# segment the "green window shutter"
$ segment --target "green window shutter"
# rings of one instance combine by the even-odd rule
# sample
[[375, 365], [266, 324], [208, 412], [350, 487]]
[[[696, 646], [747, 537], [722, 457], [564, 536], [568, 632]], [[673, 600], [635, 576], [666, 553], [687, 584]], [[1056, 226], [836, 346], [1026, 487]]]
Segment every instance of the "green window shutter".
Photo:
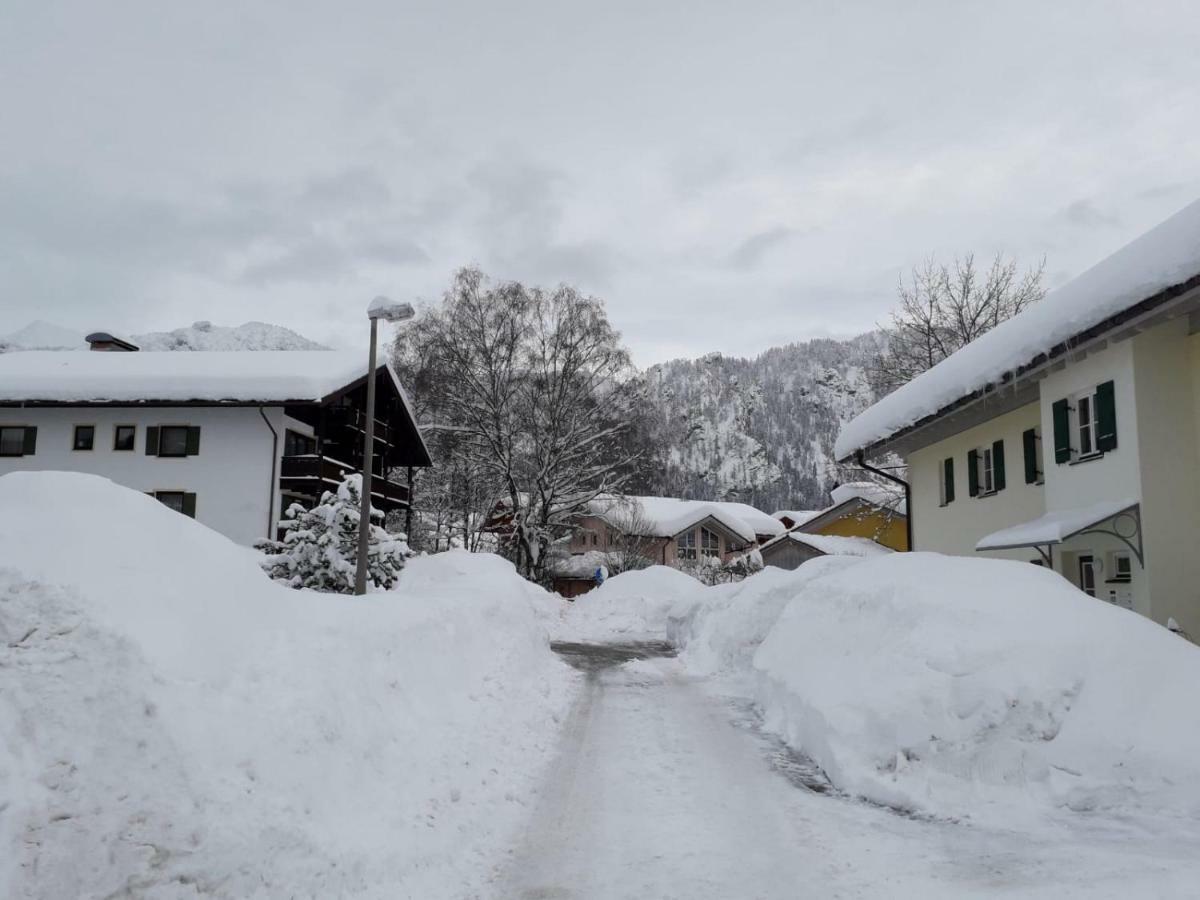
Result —
[[157, 456], [159, 452], [159, 428], [155, 426], [146, 427], [146, 438], [145, 455]]
[[199, 451], [200, 437], [200, 426], [189, 426], [187, 430], [186, 443], [186, 456], [197, 455]]
[[979, 476], [978, 453], [976, 450], [970, 450], [967, 455], [968, 479], [968, 488], [969, 496], [974, 497], [978, 496], [979, 492]]
[[196, 512], [196, 493], [185, 492], [183, 495], [182, 506], [182, 510], [183, 514], [194, 519]]
[[36, 426], [32, 426], [24, 428], [22, 455], [35, 455], [36, 447], [37, 430]]
[[1097, 386], [1095, 396], [1097, 429], [1096, 444], [1098, 451], [1105, 452], [1116, 449], [1117, 442], [1115, 402], [1115, 393], [1113, 381], [1109, 381]]
[[954, 501], [954, 461], [952, 457], [946, 459], [943, 464], [944, 472], [944, 488], [945, 502], [948, 504]]
[[1054, 457], [1057, 464], [1070, 462], [1071, 450], [1069, 412], [1067, 399], [1062, 399], [1052, 403], [1053, 434], [1054, 440]]
[[998, 492], [1006, 487], [1006, 481], [1004, 451], [1004, 444], [1003, 440], [998, 440], [993, 443], [992, 451], [993, 467], [993, 482], [994, 490]]
[[1037, 483], [1039, 474], [1037, 462], [1037, 438], [1036, 429], [1025, 430], [1022, 435], [1024, 462], [1025, 484]]

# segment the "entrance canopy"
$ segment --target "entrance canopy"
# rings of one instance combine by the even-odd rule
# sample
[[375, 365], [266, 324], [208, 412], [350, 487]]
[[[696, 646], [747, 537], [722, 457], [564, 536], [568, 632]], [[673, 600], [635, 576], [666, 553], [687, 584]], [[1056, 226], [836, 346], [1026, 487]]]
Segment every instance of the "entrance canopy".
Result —
[[[1097, 533], [1107, 534], [1128, 544], [1141, 563], [1142, 555], [1139, 502], [1131, 499], [1099, 502], [1089, 506], [1049, 512], [1034, 520], [997, 531], [980, 539], [975, 546], [976, 551], [1026, 548], [1048, 548], [1082, 534]], [[1112, 529], [1104, 529], [1097, 527], [1109, 520], [1114, 520]]]

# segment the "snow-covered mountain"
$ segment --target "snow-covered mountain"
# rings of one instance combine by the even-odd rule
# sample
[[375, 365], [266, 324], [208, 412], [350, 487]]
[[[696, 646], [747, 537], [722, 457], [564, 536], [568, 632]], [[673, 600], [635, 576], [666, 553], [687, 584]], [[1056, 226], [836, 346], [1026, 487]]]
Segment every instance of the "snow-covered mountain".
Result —
[[287, 327], [252, 321], [235, 327], [219, 326], [207, 321], [198, 321], [189, 326], [165, 332], [151, 332], [132, 336], [131, 340], [144, 351], [182, 350], [186, 351], [239, 350], [255, 351], [260, 350], [321, 350], [329, 348], [308, 339]]
[[[206, 321], [198, 321], [189, 326], [169, 331], [129, 335], [128, 339], [144, 351], [245, 350], [320, 350], [328, 348], [282, 326], [254, 321], [231, 327], [215, 325]], [[36, 321], [8, 335], [0, 335], [0, 351], [44, 349], [64, 350], [87, 349], [84, 333], [42, 321]]]
[[677, 360], [653, 367], [647, 372], [656, 458], [645, 486], [655, 493], [696, 499], [741, 500], [768, 511], [781, 508], [810, 509], [828, 505], [828, 489], [838, 480], [832, 449], [840, 424], [870, 404], [874, 397], [866, 374], [871, 361], [883, 344], [878, 332], [843, 341], [822, 339], [772, 348], [752, 360], [712, 354], [693, 360]]

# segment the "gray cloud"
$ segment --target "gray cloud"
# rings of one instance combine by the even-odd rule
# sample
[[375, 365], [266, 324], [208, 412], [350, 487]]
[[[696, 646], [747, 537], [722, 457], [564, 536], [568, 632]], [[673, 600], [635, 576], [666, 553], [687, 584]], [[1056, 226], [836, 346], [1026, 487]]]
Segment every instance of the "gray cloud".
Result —
[[817, 5], [757, 0], [744, 9], [699, 3], [682, 22], [675, 8], [624, 3], [566, 8], [546, 0], [421, 5], [364, 0], [355, 11], [267, 0], [251, 9], [220, 0], [195, 8], [177, 4], [74, 5], [68, 15], [55, 0], [7, 9], [0, 40], [5, 139], [0, 140], [0, 334], [36, 318], [144, 332], [196, 321], [273, 320], [321, 339], [361, 332], [361, 305], [377, 292], [423, 299], [439, 296], [457, 267], [477, 262], [497, 278], [573, 283], [601, 295], [641, 361], [713, 349], [750, 354], [771, 343], [867, 328], [886, 318], [895, 297], [895, 275], [930, 255], [1007, 252], [1023, 263], [1045, 255], [1056, 280], [1080, 271], [1200, 193], [1200, 121], [1189, 115], [1200, 74], [1200, 16], [1182, 15], [1166, 0], [1095, 11], [1086, 0], [981, 7], [942, 3]]

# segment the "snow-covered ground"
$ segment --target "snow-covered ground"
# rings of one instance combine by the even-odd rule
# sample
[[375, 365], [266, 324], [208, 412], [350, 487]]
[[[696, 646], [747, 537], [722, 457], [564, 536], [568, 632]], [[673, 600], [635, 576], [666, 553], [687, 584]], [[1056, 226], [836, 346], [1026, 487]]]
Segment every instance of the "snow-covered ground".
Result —
[[[1022, 564], [897, 553], [870, 559], [828, 557], [711, 588], [666, 567], [624, 574], [570, 604], [525, 583], [499, 558], [455, 552], [410, 561], [396, 590], [355, 598], [289, 590], [266, 580], [255, 555], [142, 495], [83, 474], [25, 473], [0, 477], [0, 897], [19, 898], [575, 898], [1018, 897], [1192, 897], [1200, 874], [1200, 726], [1193, 689], [1200, 681], [1200, 650], [1149, 621], [1082, 596], [1053, 573]], [[679, 658], [640, 658], [636, 642], [672, 639]], [[550, 639], [572, 660], [572, 669], [550, 651]]]
[[288, 590], [267, 580], [251, 552], [147, 497], [88, 475], [20, 472], [0, 477], [0, 896], [6, 898], [332, 898], [461, 898], [481, 893], [523, 828], [578, 677], [550, 652], [543, 622], [558, 600], [522, 581], [500, 558], [456, 552], [410, 562], [396, 591], [356, 598]]

